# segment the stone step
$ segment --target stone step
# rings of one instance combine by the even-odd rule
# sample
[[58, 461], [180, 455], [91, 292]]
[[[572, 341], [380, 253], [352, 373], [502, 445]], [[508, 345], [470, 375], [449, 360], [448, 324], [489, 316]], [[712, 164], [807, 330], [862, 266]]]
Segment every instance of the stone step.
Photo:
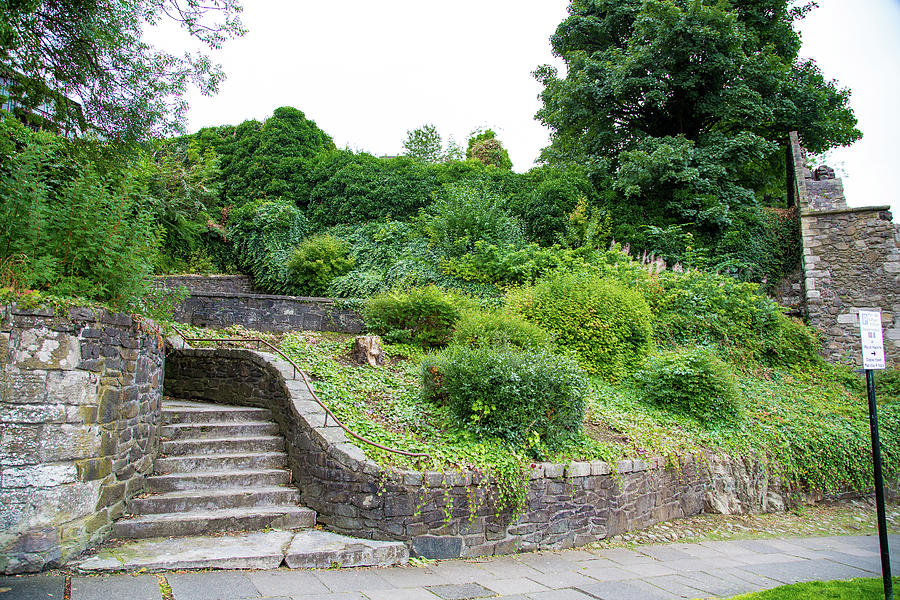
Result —
[[390, 566], [408, 563], [409, 554], [405, 546], [398, 542], [376, 542], [351, 538], [327, 532], [311, 530], [303, 532], [276, 531], [213, 536], [196, 536], [138, 540], [102, 550], [96, 555], [76, 563], [76, 568], [83, 572], [97, 573], [144, 570], [149, 572], [182, 569], [275, 569], [285, 562], [297, 565], [314, 565], [318, 567]]
[[247, 507], [290, 505], [299, 503], [299, 490], [293, 487], [253, 487], [247, 487], [212, 489], [208, 490], [185, 490], [173, 491], [130, 499], [127, 505], [127, 512], [136, 515], [143, 515]]
[[260, 436], [258, 437], [247, 437], [195, 439], [184, 439], [163, 441], [160, 446], [161, 454], [171, 457], [206, 455], [215, 455], [280, 452], [284, 450], [285, 446], [284, 438], [280, 436]]
[[276, 506], [272, 507], [237, 508], [137, 516], [118, 520], [113, 525], [113, 537], [121, 539], [135, 539], [157, 537], [207, 535], [216, 533], [260, 530], [269, 528], [284, 529], [294, 529], [312, 527], [316, 521], [316, 513], [308, 508], [296, 506]]
[[160, 493], [183, 490], [200, 490], [219, 489], [225, 487], [265, 487], [291, 484], [291, 472], [283, 469], [245, 469], [243, 470], [230, 470], [186, 473], [180, 472], [150, 476], [145, 479], [145, 489], [149, 492], [156, 492]]
[[210, 471], [249, 470], [283, 468], [287, 463], [287, 454], [283, 452], [248, 452], [216, 455], [185, 455], [161, 458], [157, 458], [154, 464], [156, 472], [160, 474], [183, 473], [192, 473]]
[[160, 437], [169, 440], [210, 438], [215, 439], [238, 437], [255, 437], [279, 434], [278, 424], [268, 421], [246, 421], [244, 422], [234, 422], [180, 423], [162, 426], [160, 430]]
[[161, 409], [162, 420], [164, 424], [193, 423], [238, 422], [259, 421], [272, 421], [271, 412], [267, 409], [189, 402], [165, 402]]

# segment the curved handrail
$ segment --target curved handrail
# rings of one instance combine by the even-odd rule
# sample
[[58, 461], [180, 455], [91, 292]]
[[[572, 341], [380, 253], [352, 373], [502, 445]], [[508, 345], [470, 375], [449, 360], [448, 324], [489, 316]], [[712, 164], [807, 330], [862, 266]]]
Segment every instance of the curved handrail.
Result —
[[308, 390], [313, 398], [326, 413], [326, 425], [329, 417], [341, 428], [351, 436], [365, 443], [386, 451], [406, 456], [421, 458], [432, 458], [428, 453], [416, 453], [389, 447], [370, 440], [352, 430], [338, 419], [330, 409], [317, 395], [313, 389], [305, 373], [294, 361], [278, 348], [266, 340], [259, 338], [201, 338], [185, 336], [176, 326], [172, 325], [172, 329], [182, 338], [183, 343], [196, 342], [220, 342], [249, 344], [256, 343], [258, 349], [261, 343], [288, 362], [293, 367], [295, 381], [299, 373]]

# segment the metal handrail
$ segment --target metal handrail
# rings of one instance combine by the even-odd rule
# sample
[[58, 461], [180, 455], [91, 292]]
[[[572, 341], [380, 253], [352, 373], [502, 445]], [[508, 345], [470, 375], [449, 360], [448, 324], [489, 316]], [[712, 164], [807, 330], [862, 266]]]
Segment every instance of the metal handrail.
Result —
[[306, 374], [294, 361], [278, 348], [266, 340], [259, 338], [207, 338], [187, 337], [176, 327], [172, 324], [172, 328], [182, 339], [183, 343], [194, 342], [220, 342], [249, 344], [256, 343], [258, 352], [261, 343], [289, 363], [293, 369], [294, 381], [299, 373], [308, 390], [313, 398], [326, 413], [325, 424], [327, 426], [329, 417], [342, 429], [351, 436], [370, 445], [386, 451], [410, 457], [425, 458], [432, 458], [428, 453], [416, 453], [389, 447], [373, 441], [353, 431], [339, 420], [330, 409], [317, 395], [313, 389]]

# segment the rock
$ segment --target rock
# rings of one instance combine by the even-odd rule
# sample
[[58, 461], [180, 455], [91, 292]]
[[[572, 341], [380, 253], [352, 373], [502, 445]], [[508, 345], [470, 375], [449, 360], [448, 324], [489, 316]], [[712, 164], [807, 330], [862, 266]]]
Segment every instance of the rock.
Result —
[[384, 353], [381, 347], [381, 341], [379, 336], [359, 336], [354, 339], [354, 346], [351, 355], [353, 360], [358, 364], [368, 364], [371, 366], [379, 366], [384, 364]]

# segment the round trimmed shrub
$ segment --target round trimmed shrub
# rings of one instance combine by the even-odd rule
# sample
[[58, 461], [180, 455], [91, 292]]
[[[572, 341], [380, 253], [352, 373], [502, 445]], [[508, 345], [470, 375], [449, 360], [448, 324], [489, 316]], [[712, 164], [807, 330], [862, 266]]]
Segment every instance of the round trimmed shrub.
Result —
[[455, 345], [438, 354], [427, 356], [422, 364], [423, 396], [428, 400], [448, 406], [459, 418], [479, 435], [501, 438], [515, 445], [531, 448], [543, 447], [550, 449], [579, 430], [581, 426], [588, 387], [587, 379], [574, 361], [547, 351], [525, 352], [510, 348], [473, 348]]
[[727, 365], [710, 350], [705, 348], [690, 348], [659, 353], [650, 358], [644, 368], [635, 375], [635, 380], [644, 400], [673, 413], [687, 415], [705, 423], [713, 422], [735, 417], [739, 409], [739, 392], [736, 378]]
[[422, 288], [416, 288], [405, 291], [389, 291], [371, 297], [362, 312], [368, 329], [381, 336], [389, 343], [403, 343], [416, 342], [425, 347], [439, 347], [447, 344], [451, 338], [453, 327], [460, 315], [459, 309], [450, 295], [434, 286], [429, 286]]
[[508, 306], [529, 320], [541, 326], [553, 334], [557, 347], [566, 352], [574, 352], [585, 371], [615, 382], [632, 372], [652, 347], [652, 314], [646, 301], [640, 293], [615, 280], [586, 273], [560, 273], [539, 281], [533, 286], [513, 291], [507, 297]]
[[552, 341], [552, 337], [545, 329], [518, 316], [513, 314], [479, 311], [471, 311], [463, 314], [457, 323], [453, 335], [453, 341], [459, 344], [477, 348], [481, 347], [490, 348], [505, 347], [509, 346], [518, 348], [535, 350], [549, 345]]

